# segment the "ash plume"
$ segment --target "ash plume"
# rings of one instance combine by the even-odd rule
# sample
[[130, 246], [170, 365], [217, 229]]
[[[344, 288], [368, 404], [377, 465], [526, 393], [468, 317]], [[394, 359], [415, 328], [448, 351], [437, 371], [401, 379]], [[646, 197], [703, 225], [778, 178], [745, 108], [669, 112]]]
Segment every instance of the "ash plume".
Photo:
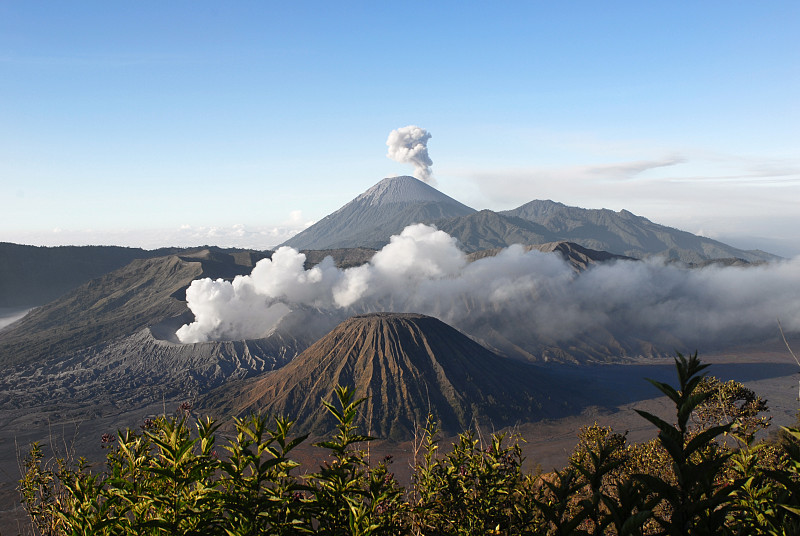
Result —
[[342, 319], [352, 315], [378, 311], [413, 312], [434, 316], [473, 336], [501, 335], [514, 345], [561, 344], [602, 333], [660, 344], [666, 352], [688, 347], [688, 351], [772, 336], [776, 331], [776, 316], [788, 332], [800, 332], [800, 259], [747, 267], [712, 265], [694, 270], [657, 260], [616, 262], [596, 265], [578, 275], [561, 257], [512, 245], [496, 256], [469, 262], [452, 237], [430, 226], [419, 224], [407, 227], [363, 266], [341, 270], [328, 258], [308, 271], [302, 267], [306, 256], [289, 247], [281, 247], [271, 258], [260, 261], [249, 276], [239, 276], [231, 282], [207, 279], [194, 281], [187, 291], [187, 303], [197, 319], [176, 332], [182, 342], [258, 338], [267, 335], [289, 311], [313, 316], [315, 311]]
[[388, 147], [387, 157], [401, 163], [409, 163], [413, 165], [415, 177], [429, 184], [435, 184], [430, 168], [434, 164], [428, 154], [427, 142], [432, 136], [426, 130], [414, 125], [410, 125], [391, 131], [386, 143]]

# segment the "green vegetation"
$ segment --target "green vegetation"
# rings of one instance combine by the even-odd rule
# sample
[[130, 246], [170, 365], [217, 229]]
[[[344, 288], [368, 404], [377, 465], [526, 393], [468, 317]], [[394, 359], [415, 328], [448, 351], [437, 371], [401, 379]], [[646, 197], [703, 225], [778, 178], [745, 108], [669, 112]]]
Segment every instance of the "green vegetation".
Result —
[[103, 439], [107, 454], [106, 467], [99, 472], [82, 459], [72, 464], [62, 459], [46, 460], [41, 447], [35, 443], [25, 461], [26, 472], [20, 484], [24, 504], [39, 535], [90, 535], [147, 534], [182, 535], [321, 534], [325, 535], [612, 534], [625, 535], [800, 534], [800, 428], [785, 428], [777, 440], [756, 440], [756, 433], [769, 425], [764, 402], [739, 384], [707, 378], [698, 357], [677, 355], [678, 388], [659, 382], [651, 382], [675, 404], [675, 420], [671, 423], [647, 412], [638, 412], [659, 429], [658, 438], [644, 444], [628, 444], [625, 435], [597, 425], [583, 429], [567, 468], [546, 475], [523, 472], [521, 449], [515, 439], [495, 434], [483, 442], [470, 432], [461, 434], [448, 454], [440, 453], [435, 423], [430, 419], [418, 442], [410, 487], [401, 486], [390, 471], [391, 461], [388, 457], [375, 464], [363, 449], [372, 438], [360, 434], [354, 423], [361, 402], [348, 387], [336, 389], [337, 403], [323, 402], [338, 424], [333, 438], [317, 444], [327, 459], [313, 474], [299, 474], [299, 464], [289, 457], [306, 436], [292, 437], [292, 422], [284, 417], [272, 421], [259, 414], [235, 420], [235, 433], [224, 446], [217, 446], [218, 424], [208, 419], [190, 423], [188, 411], [146, 422], [140, 431], [127, 430]]

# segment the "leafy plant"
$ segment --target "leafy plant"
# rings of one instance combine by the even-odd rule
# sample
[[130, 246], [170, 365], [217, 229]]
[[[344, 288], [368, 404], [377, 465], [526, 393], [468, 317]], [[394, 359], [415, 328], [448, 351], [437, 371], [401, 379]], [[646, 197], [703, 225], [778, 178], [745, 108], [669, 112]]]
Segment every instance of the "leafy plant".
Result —
[[221, 474], [220, 482], [222, 503], [227, 519], [226, 532], [228, 536], [267, 533], [286, 535], [301, 532], [304, 527], [303, 508], [300, 491], [302, 487], [291, 473], [299, 464], [288, 457], [291, 451], [306, 439], [306, 434], [290, 440], [291, 421], [282, 417], [275, 418], [275, 429], [269, 429], [267, 417], [259, 414], [251, 414], [244, 418], [235, 418], [236, 439], [224, 448], [228, 457], [219, 463]]
[[521, 449], [516, 441], [508, 442], [503, 434], [493, 434], [484, 447], [472, 431], [460, 434], [453, 446], [452, 451], [443, 457], [438, 457], [437, 430], [433, 421], [430, 417], [422, 436], [423, 458], [415, 467], [414, 484], [414, 496], [416, 500], [413, 506], [415, 530], [422, 534], [532, 534], [539, 523], [540, 514], [531, 507], [532, 491], [529, 480], [523, 473]]
[[103, 441], [107, 451], [106, 470], [98, 474], [82, 459], [73, 466], [59, 459], [55, 469], [49, 469], [42, 462], [44, 456], [40, 447], [35, 444], [26, 460], [26, 472], [20, 484], [24, 505], [40, 534], [107, 534], [222, 535], [257, 534], [267, 529], [282, 535], [284, 525], [292, 526], [299, 518], [284, 499], [297, 487], [288, 473], [298, 464], [287, 459], [286, 454], [305, 438], [287, 439], [291, 423], [277, 418], [275, 430], [267, 430], [264, 416], [252, 416], [235, 422], [237, 437], [226, 449], [230, 455], [226, 461], [220, 461], [215, 448], [217, 426], [211, 419], [197, 420], [194, 431], [187, 425], [188, 413], [182, 412], [174, 417], [148, 420], [142, 431], [120, 431], [116, 436], [104, 435]]
[[549, 474], [526, 474], [518, 438], [493, 433], [485, 442], [473, 430], [460, 434], [447, 453], [441, 452], [435, 422], [430, 417], [417, 445], [411, 489], [405, 490], [390, 471], [391, 456], [373, 464], [363, 447], [373, 438], [362, 434], [354, 424], [362, 402], [350, 387], [336, 387], [334, 402], [322, 401], [337, 424], [333, 437], [315, 444], [325, 452], [325, 460], [314, 473], [298, 476], [299, 464], [290, 457], [307, 436], [293, 436], [291, 419], [254, 414], [232, 420], [233, 435], [218, 448], [219, 425], [209, 418], [190, 421], [188, 407], [173, 416], [147, 420], [141, 428], [102, 436], [106, 465], [95, 468], [84, 459], [47, 458], [41, 445], [34, 443], [23, 464], [25, 470], [19, 488], [35, 532], [42, 535], [218, 535], [222, 536], [319, 534], [326, 535], [557, 535], [800, 534], [800, 427], [784, 428], [779, 442], [756, 441], [754, 430], [763, 429], [768, 421], [761, 416], [767, 405], [734, 383], [704, 377], [706, 366], [694, 356], [677, 355], [678, 387], [650, 380], [676, 406], [674, 424], [649, 413], [638, 411], [659, 430], [658, 439], [629, 446], [626, 436], [597, 425], [583, 429], [567, 467]]
[[733, 483], [721, 483], [716, 480], [729, 456], [715, 449], [712, 443], [716, 437], [731, 430], [732, 423], [711, 426], [694, 435], [689, 432], [689, 420], [694, 410], [713, 395], [713, 391], [704, 391], [697, 389], [703, 377], [702, 371], [709, 366], [700, 362], [696, 353], [688, 358], [679, 353], [675, 361], [679, 386], [677, 390], [665, 383], [648, 380], [675, 404], [677, 423], [673, 425], [648, 412], [635, 410], [643, 417], [655, 425], [659, 430], [658, 439], [670, 457], [674, 481], [670, 482], [653, 474], [638, 474], [634, 477], [668, 504], [668, 515], [656, 517], [665, 534], [718, 534], [723, 530], [730, 506], [730, 498], [736, 487]]
[[358, 407], [365, 399], [355, 399], [352, 388], [339, 386], [335, 390], [338, 406], [323, 400], [324, 405], [337, 421], [337, 432], [333, 439], [316, 444], [330, 451], [333, 460], [324, 464], [317, 473], [312, 474], [307, 490], [313, 493], [314, 500], [308, 504], [308, 510], [313, 517], [315, 533], [322, 535], [346, 535], [359, 536], [403, 533], [403, 515], [402, 489], [387, 470], [388, 460], [384, 460], [375, 468], [370, 468], [363, 450], [356, 448], [358, 444], [370, 441], [372, 437], [359, 434], [354, 424]]

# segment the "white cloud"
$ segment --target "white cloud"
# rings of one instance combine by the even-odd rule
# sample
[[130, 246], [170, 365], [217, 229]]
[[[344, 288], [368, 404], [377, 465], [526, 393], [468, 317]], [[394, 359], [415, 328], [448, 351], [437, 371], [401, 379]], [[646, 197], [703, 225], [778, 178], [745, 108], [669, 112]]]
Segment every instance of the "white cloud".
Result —
[[788, 331], [800, 333], [800, 259], [745, 268], [717, 266], [689, 269], [657, 259], [600, 264], [578, 275], [559, 256], [512, 246], [495, 255], [469, 263], [452, 237], [432, 227], [420, 224], [408, 227], [364, 265], [343, 270], [337, 268], [330, 257], [309, 270], [304, 270], [305, 255], [289, 247], [280, 248], [271, 259], [260, 260], [249, 276], [239, 276], [232, 281], [204, 279], [193, 281], [187, 292], [187, 303], [196, 318], [176, 333], [183, 342], [256, 338], [267, 335], [292, 310], [306, 322], [316, 318], [333, 319], [371, 311], [415, 312], [433, 315], [476, 337], [494, 337], [499, 333], [520, 347], [611, 333], [618, 339], [647, 340], [667, 351], [675, 349], [676, 340], [692, 349], [775, 335], [775, 317], [779, 317]]

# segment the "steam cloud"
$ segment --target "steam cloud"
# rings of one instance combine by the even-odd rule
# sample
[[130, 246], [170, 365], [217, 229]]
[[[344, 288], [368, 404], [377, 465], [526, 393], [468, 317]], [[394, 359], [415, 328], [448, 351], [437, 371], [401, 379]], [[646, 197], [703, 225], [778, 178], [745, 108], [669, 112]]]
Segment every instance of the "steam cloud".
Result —
[[409, 125], [392, 131], [389, 135], [386, 143], [388, 147], [387, 157], [397, 162], [413, 164], [414, 170], [414, 176], [427, 183], [435, 184], [429, 167], [434, 164], [428, 154], [427, 142], [432, 136], [426, 130], [413, 125]]
[[710, 266], [692, 270], [660, 261], [622, 261], [599, 265], [579, 274], [557, 255], [511, 246], [496, 256], [469, 262], [450, 235], [420, 223], [408, 227], [364, 265], [340, 271], [330, 257], [310, 270], [304, 270], [305, 255], [285, 246], [276, 251], [271, 260], [260, 260], [249, 276], [239, 276], [232, 282], [206, 279], [194, 281], [187, 291], [187, 301], [197, 320], [180, 328], [176, 334], [183, 343], [264, 337], [288, 314], [327, 314], [341, 320], [353, 314], [378, 311], [415, 312], [435, 316], [474, 336], [502, 345], [535, 349], [570, 342], [581, 336], [596, 342], [607, 336], [663, 344], [665, 353], [680, 349], [692, 350], [776, 334], [776, 316], [787, 331], [800, 332], [800, 259], [749, 267]]

